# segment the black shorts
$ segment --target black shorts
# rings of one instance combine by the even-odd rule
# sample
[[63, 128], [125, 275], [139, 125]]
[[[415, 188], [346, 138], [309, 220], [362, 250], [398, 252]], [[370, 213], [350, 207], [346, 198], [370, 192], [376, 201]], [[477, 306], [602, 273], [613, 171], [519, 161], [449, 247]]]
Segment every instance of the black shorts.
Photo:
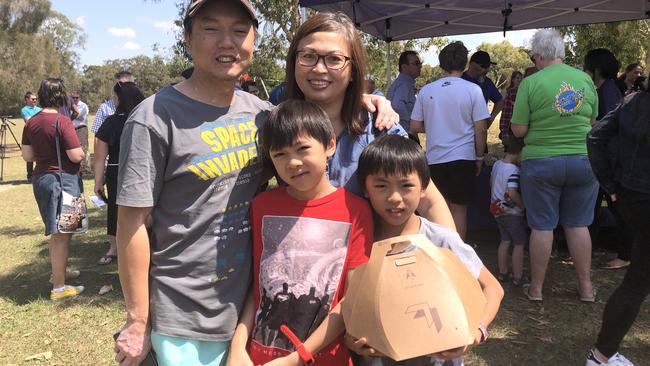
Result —
[[474, 200], [475, 183], [476, 163], [472, 160], [457, 160], [449, 162], [429, 165], [430, 174], [432, 180], [443, 196], [448, 201], [455, 204], [464, 205], [468, 205]]

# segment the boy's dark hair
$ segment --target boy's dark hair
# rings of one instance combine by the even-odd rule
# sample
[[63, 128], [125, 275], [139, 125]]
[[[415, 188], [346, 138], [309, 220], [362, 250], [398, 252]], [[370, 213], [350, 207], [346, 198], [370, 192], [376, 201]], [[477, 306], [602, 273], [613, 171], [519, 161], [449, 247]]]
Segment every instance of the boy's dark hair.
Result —
[[398, 60], [398, 71], [402, 72], [401, 71], [401, 66], [404, 65], [408, 65], [409, 63], [409, 55], [419, 56], [417, 52], [412, 50], [406, 50], [401, 53]]
[[29, 91], [28, 90], [24, 96], [24, 99], [26, 99], [30, 98], [35, 95], [33, 92]]
[[507, 153], [515, 155], [521, 153], [523, 149], [524, 145], [524, 143], [523, 138], [518, 138], [512, 137], [508, 140], [507, 147]]
[[291, 99], [281, 103], [271, 111], [268, 120], [260, 130], [258, 135], [259, 139], [259, 143], [258, 150], [264, 164], [275, 172], [269, 153], [270, 149], [280, 149], [292, 145], [300, 135], [306, 135], [318, 141], [326, 148], [335, 136], [334, 130], [330, 121], [326, 114], [317, 104], [303, 100], [295, 99]]
[[67, 96], [64, 84], [62, 79], [54, 78], [47, 78], [41, 82], [38, 92], [39, 103], [42, 108], [52, 108], [57, 109], [67, 104]]
[[467, 64], [468, 57], [468, 50], [461, 41], [454, 41], [449, 44], [442, 49], [439, 56], [440, 67], [444, 70], [448, 72], [457, 71], [464, 71]]
[[604, 79], [616, 79], [620, 64], [612, 52], [604, 48], [598, 48], [588, 51], [584, 58], [584, 63], [583, 67], [584, 71], [588, 71], [595, 75], [597, 69], [600, 75]]
[[253, 86], [257, 87], [257, 85], [256, 81], [252, 80], [245, 80], [241, 85], [242, 90], [246, 92], [249, 92], [250, 87]]
[[370, 175], [381, 173], [388, 175], [400, 175], [405, 176], [413, 172], [419, 176], [423, 190], [428, 186], [430, 179], [429, 168], [424, 154], [420, 145], [412, 140], [399, 135], [387, 135], [378, 138], [369, 144], [363, 151], [360, 157], [357, 172], [358, 178], [362, 187], [365, 187], [366, 178]]

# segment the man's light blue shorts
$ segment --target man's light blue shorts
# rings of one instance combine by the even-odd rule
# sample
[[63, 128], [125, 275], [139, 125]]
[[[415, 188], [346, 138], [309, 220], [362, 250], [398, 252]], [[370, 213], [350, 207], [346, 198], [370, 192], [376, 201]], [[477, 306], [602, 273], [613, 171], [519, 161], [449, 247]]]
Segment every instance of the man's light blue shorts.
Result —
[[226, 362], [230, 345], [230, 341], [221, 342], [211, 341], [202, 341], [163, 335], [152, 330], [151, 335], [152, 346], [156, 354], [156, 358], [160, 366], [224, 366]]

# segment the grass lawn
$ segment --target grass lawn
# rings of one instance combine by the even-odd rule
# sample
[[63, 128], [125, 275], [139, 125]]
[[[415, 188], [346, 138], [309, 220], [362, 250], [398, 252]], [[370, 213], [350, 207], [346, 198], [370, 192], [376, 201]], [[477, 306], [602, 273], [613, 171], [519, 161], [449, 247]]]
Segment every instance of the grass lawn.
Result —
[[[4, 179], [0, 184], [0, 297], [0, 365], [114, 365], [112, 334], [120, 328], [124, 318], [122, 297], [115, 265], [99, 266], [95, 263], [108, 247], [105, 238], [105, 211], [89, 206], [90, 226], [88, 233], [73, 236], [69, 264], [82, 270], [81, 278], [72, 282], [86, 285], [86, 292], [76, 299], [58, 303], [49, 302], [50, 286], [48, 282], [50, 271], [46, 238], [30, 185], [25, 182], [25, 165], [9, 135], [7, 157], [4, 161]], [[556, 256], [551, 259], [543, 304], [533, 304], [524, 298], [520, 289], [505, 285], [506, 294], [500, 313], [490, 329], [491, 339], [485, 344], [472, 350], [466, 358], [466, 365], [584, 365], [584, 355], [596, 338], [605, 301], [625, 272], [598, 269], [612, 255], [601, 250], [594, 250], [593, 279], [598, 291], [598, 301], [592, 305], [578, 302], [573, 266]], [[623, 343], [622, 353], [639, 365], [650, 365], [650, 305], [646, 302], [637, 321]], [[494, 232], [470, 232], [469, 242], [477, 243], [479, 254], [489, 268], [495, 271], [498, 234]], [[490, 152], [498, 152], [500, 148], [496, 136], [497, 122], [490, 131]], [[23, 120], [14, 120], [17, 125], [11, 127], [19, 140], [22, 133]], [[115, 290], [105, 295], [98, 295], [99, 288], [111, 284]], [[84, 179], [85, 192], [92, 192], [93, 180]]]

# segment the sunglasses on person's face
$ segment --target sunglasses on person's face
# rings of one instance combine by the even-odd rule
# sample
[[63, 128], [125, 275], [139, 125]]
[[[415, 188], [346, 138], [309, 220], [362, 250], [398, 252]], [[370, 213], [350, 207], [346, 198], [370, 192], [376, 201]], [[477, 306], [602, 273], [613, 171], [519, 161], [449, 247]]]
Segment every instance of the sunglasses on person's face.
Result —
[[536, 60], [535, 59], [535, 55], [532, 55], [531, 54], [530, 59], [533, 64], [535, 64]]
[[38, 101], [38, 99], [36, 98], [30, 98], [30, 101]]
[[72, 99], [77, 100], [81, 98], [77, 96], [73, 96]]

